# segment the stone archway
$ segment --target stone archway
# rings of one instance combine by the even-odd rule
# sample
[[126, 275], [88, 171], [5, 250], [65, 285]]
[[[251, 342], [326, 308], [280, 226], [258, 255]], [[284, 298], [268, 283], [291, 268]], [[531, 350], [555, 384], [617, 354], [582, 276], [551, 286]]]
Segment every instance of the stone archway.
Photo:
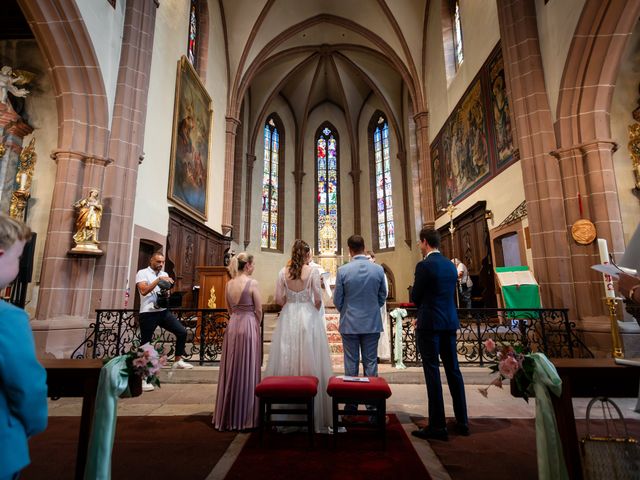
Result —
[[43, 320], [64, 317], [85, 318], [89, 311], [92, 278], [95, 265], [95, 258], [75, 258], [67, 256], [73, 232], [74, 220], [73, 202], [83, 196], [83, 188], [94, 186], [101, 188], [106, 165], [111, 161], [106, 157], [109, 134], [107, 97], [97, 58], [89, 35], [74, 0], [60, 0], [54, 3], [47, 0], [18, 0], [19, 5], [49, 66], [58, 109], [58, 147], [50, 154], [57, 164], [50, 216], [45, 245], [36, 318]]
[[[582, 217], [587, 217], [597, 226], [597, 237], [607, 239], [610, 252], [620, 255], [624, 250], [623, 230], [613, 163], [613, 153], [618, 147], [611, 137], [610, 111], [613, 93], [623, 53], [640, 14], [640, 3], [611, 1], [587, 0], [577, 25], [565, 66], [558, 101], [555, 127], [558, 149], [553, 153], [559, 162], [567, 227]], [[569, 241], [576, 298], [582, 299], [577, 304], [579, 316], [582, 320], [604, 314], [606, 310], [600, 298], [603, 294], [602, 280], [588, 268], [599, 261], [596, 243], [585, 246]]]

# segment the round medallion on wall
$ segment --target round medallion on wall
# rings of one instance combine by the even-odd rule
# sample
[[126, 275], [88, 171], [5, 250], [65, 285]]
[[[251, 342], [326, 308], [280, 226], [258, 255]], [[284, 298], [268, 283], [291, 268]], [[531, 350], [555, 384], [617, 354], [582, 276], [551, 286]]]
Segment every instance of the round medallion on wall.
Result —
[[586, 219], [579, 219], [572, 225], [571, 232], [572, 237], [578, 244], [585, 245], [592, 243], [596, 237], [596, 229], [594, 224], [590, 221]]

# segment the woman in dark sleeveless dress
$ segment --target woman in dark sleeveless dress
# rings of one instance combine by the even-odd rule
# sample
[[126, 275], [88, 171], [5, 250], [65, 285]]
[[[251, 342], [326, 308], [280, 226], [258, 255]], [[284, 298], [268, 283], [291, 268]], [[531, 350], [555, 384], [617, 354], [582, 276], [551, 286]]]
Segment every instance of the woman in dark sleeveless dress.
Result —
[[217, 430], [243, 430], [258, 427], [259, 403], [255, 395], [255, 387], [260, 381], [261, 350], [260, 321], [262, 317], [262, 306], [257, 283], [251, 276], [254, 269], [253, 256], [243, 252], [232, 259], [229, 269], [232, 279], [227, 283], [225, 294], [230, 317], [224, 338], [213, 424]]

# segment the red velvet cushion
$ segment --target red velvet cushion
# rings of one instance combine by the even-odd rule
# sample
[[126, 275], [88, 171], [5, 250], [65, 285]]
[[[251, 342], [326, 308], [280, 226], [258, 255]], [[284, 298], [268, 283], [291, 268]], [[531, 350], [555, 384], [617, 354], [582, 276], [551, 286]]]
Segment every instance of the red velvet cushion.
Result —
[[283, 397], [287, 398], [300, 397], [314, 397], [317, 392], [318, 379], [313, 376], [271, 376], [263, 379], [256, 387], [255, 392], [256, 396], [268, 398], [273, 397]]
[[346, 382], [341, 378], [335, 376], [330, 378], [327, 389], [329, 396], [341, 398], [365, 399], [374, 398], [389, 398], [392, 393], [388, 384], [384, 378], [378, 377], [368, 377], [370, 382]]
[[412, 308], [416, 306], [414, 305], [416, 304], [408, 302], [410, 303], [397, 303], [398, 307], [403, 308]]

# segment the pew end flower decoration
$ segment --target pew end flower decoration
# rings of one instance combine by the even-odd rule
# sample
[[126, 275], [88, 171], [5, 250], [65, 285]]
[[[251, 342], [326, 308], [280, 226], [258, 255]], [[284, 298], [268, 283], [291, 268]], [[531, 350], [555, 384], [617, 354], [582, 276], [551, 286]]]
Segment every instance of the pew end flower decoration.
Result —
[[166, 365], [168, 358], [155, 348], [148, 342], [140, 346], [134, 346], [131, 351], [126, 354], [126, 360], [127, 372], [130, 376], [137, 375], [147, 382], [155, 386], [160, 387], [160, 382], [157, 374], [162, 367]]
[[531, 395], [531, 389], [535, 366], [533, 359], [527, 354], [525, 348], [521, 345], [516, 343], [512, 345], [505, 343], [497, 344], [493, 339], [488, 339], [483, 344], [487, 353], [495, 353], [496, 363], [490, 366], [490, 369], [498, 374], [488, 386], [477, 390], [486, 398], [488, 397], [488, 390], [492, 385], [502, 389], [504, 380], [508, 379], [512, 385], [512, 392], [528, 401]]

